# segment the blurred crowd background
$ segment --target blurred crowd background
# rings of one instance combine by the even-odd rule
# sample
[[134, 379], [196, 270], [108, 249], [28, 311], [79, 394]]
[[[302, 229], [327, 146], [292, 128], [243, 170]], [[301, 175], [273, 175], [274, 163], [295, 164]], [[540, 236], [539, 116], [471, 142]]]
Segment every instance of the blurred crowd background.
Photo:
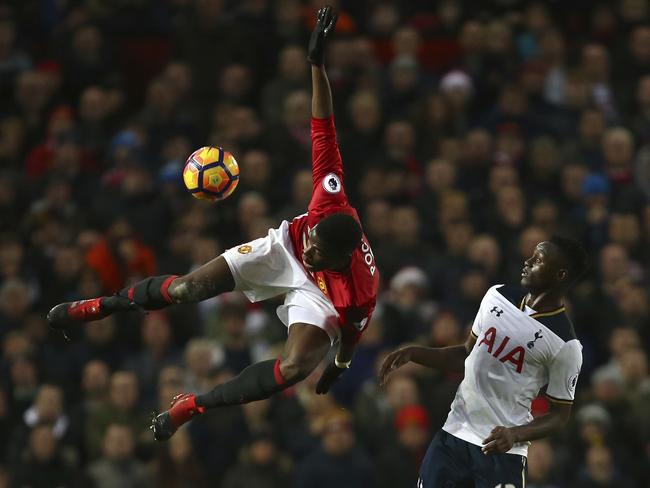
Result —
[[[408, 366], [395, 373], [384, 390], [376, 385], [376, 370], [386, 352], [406, 342], [443, 346], [462, 343], [484, 292], [494, 283], [518, 282], [522, 263], [536, 243], [557, 232], [580, 238], [588, 249], [592, 267], [566, 304], [584, 348], [573, 419], [560, 437], [533, 443], [529, 455], [529, 488], [650, 487], [650, 298], [650, 6], [648, 0], [572, 1], [485, 0], [333, 1], [341, 13], [327, 56], [348, 194], [360, 213], [383, 278], [377, 309], [351, 367], [327, 397], [313, 394], [320, 371], [307, 381], [266, 401], [210, 412], [179, 431], [168, 444], [155, 444], [148, 429], [151, 412], [164, 409], [175, 393], [204, 391], [233, 376], [250, 363], [278, 355], [287, 332], [273, 312], [278, 301], [252, 305], [236, 294], [160, 312], [117, 315], [76, 330], [70, 344], [46, 327], [45, 314], [56, 303], [107, 294], [151, 274], [186, 273], [234, 245], [266, 234], [268, 228], [305, 211], [310, 195], [310, 78], [304, 50], [321, 0], [20, 0], [0, 5], [0, 487], [381, 487], [415, 487], [418, 465], [430, 439], [444, 421], [460, 377]], [[241, 182], [233, 197], [216, 205], [197, 201], [183, 189], [180, 174], [187, 155], [205, 144], [230, 149], [241, 165]], [[543, 397], [533, 403], [535, 416], [549, 408]]]

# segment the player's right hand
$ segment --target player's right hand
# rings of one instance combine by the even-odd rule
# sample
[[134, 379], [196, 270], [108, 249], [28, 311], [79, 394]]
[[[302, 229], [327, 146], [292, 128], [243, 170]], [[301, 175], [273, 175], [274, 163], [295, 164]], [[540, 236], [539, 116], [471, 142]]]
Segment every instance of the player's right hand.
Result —
[[325, 41], [328, 36], [335, 28], [338, 16], [332, 10], [332, 6], [326, 6], [318, 10], [316, 25], [312, 33], [309, 41], [307, 59], [312, 65], [319, 66], [323, 66], [324, 51]]
[[411, 361], [412, 355], [412, 346], [407, 346], [394, 351], [387, 355], [382, 364], [379, 374], [379, 385], [383, 387], [389, 374], [393, 371], [406, 364]]

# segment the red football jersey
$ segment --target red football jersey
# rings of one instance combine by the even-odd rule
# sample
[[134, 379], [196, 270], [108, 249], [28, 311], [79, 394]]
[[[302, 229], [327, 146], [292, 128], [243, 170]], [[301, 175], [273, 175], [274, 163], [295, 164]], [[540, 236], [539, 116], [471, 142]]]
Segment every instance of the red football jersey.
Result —
[[[309, 231], [323, 218], [334, 213], [347, 213], [359, 222], [359, 218], [355, 209], [350, 205], [343, 186], [343, 165], [337, 142], [333, 116], [325, 119], [311, 119], [313, 191], [307, 213], [293, 219], [289, 226], [289, 233], [297, 259], [302, 263], [302, 255]], [[364, 233], [360, 246], [353, 252], [350, 267], [346, 272], [325, 271], [311, 273], [307, 271], [319, 288], [333, 304], [339, 314], [342, 331], [347, 337], [358, 339], [368, 323], [375, 307], [379, 280], [379, 275], [372, 250]]]

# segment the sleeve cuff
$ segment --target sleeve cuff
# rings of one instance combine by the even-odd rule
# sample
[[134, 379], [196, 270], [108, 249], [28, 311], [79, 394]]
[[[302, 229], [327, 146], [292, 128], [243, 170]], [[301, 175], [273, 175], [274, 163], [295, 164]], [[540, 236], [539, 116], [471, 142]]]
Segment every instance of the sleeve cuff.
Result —
[[554, 397], [546, 393], [546, 397], [551, 401], [555, 403], [570, 405], [574, 404], [574, 400], [570, 399], [562, 399]]

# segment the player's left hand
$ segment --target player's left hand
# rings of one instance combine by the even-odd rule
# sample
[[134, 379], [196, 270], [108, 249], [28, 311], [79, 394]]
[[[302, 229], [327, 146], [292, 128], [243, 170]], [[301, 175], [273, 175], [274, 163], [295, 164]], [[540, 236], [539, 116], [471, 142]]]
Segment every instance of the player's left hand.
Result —
[[337, 14], [333, 13], [331, 5], [320, 8], [317, 14], [317, 22], [309, 40], [307, 58], [312, 65], [318, 66], [322, 66], [323, 62], [325, 41], [328, 36], [335, 28], [337, 20]]
[[335, 383], [340, 375], [348, 369], [346, 368], [338, 368], [333, 360], [326, 368], [323, 372], [317, 384], [316, 389], [316, 394], [327, 394], [331, 386], [331, 385]]
[[498, 426], [493, 429], [488, 437], [483, 440], [483, 445], [482, 450], [484, 454], [501, 453], [505, 453], [513, 447], [515, 441], [514, 436], [511, 430], [503, 426]]

